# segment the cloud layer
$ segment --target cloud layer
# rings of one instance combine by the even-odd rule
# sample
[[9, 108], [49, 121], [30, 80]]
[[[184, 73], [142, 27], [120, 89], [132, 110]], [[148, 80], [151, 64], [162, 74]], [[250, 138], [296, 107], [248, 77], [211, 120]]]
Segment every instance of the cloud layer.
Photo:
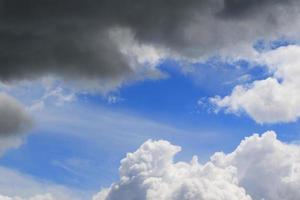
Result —
[[286, 35], [298, 39], [299, 17], [298, 7], [300, 1], [292, 0], [285, 1], [271, 0], [258, 1], [254, 0], [191, 0], [182, 2], [170, 0], [156, 0], [152, 1], [142, 0], [126, 1], [114, 0], [90, 0], [86, 1], [70, 0], [47, 0], [43, 1], [35, 0], [26, 1], [12, 0], [0, 0], [1, 27], [0, 31], [1, 39], [0, 58], [1, 62], [0, 73], [0, 80], [5, 81], [34, 78], [50, 74], [62, 77], [69, 80], [100, 80], [100, 85], [107, 84], [111, 87], [117, 87], [123, 82], [129, 79], [151, 78], [156, 77], [161, 73], [154, 67], [162, 59], [169, 57], [173, 58], [180, 57], [197, 59], [206, 55], [211, 55], [215, 53], [238, 54], [252, 54], [251, 44], [257, 39], [265, 37], [270, 38]]
[[231, 113], [240, 113], [240, 111], [244, 111], [258, 123], [294, 122], [300, 117], [300, 92], [299, 85], [300, 69], [299, 71], [300, 61], [299, 57], [300, 53], [300, 47], [295, 45], [291, 45], [279, 48], [262, 54], [257, 60], [266, 66], [271, 75], [266, 79], [254, 81], [250, 84], [236, 86], [230, 95], [223, 98], [217, 97], [211, 99], [212, 103], [216, 105], [218, 108], [222, 108]]
[[217, 153], [211, 157], [210, 161], [204, 164], [199, 164], [195, 156], [190, 163], [173, 161], [174, 157], [182, 148], [173, 145], [166, 141], [146, 141], [135, 153], [130, 153], [121, 161], [120, 172], [120, 180], [109, 187], [103, 190], [93, 197], [94, 200], [118, 200], [122, 199], [131, 200], [137, 199], [142, 200], [160, 199], [165, 200], [232, 200], [236, 199], [241, 200], [259, 200], [263, 199], [274, 200], [284, 199], [289, 200], [296, 200], [300, 195], [298, 188], [300, 183], [300, 147], [295, 145], [286, 144], [278, 141], [274, 132], [267, 132], [260, 136], [256, 134], [243, 140], [236, 150], [229, 154]]

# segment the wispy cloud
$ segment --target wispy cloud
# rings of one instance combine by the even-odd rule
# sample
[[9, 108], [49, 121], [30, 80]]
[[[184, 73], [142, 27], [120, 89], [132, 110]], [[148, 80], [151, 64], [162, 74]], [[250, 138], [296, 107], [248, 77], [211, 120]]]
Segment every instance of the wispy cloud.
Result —
[[32, 198], [37, 195], [43, 195], [47, 196], [48, 193], [54, 199], [66, 200], [73, 199], [79, 200], [80, 199], [87, 199], [89, 195], [86, 190], [85, 192], [73, 189], [60, 185], [45, 181], [45, 180], [38, 179], [8, 168], [0, 167], [0, 195], [2, 195], [14, 198], [18, 196], [21, 198], [28, 199]]

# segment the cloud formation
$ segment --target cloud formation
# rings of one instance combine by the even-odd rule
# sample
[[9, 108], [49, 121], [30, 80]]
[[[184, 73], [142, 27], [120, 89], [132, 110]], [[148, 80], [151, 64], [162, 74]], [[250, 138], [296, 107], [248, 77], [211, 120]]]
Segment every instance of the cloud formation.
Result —
[[53, 200], [55, 199], [51, 196], [53, 195], [47, 194], [43, 195], [36, 195], [32, 197], [26, 199], [19, 197], [15, 196], [17, 197], [12, 197], [4, 196], [0, 195], [0, 200]]
[[234, 88], [231, 94], [223, 98], [217, 97], [211, 99], [212, 103], [216, 105], [220, 109], [224, 109], [228, 112], [237, 114], [244, 111], [258, 123], [294, 122], [300, 117], [300, 91], [299, 86], [300, 68], [299, 70], [300, 62], [300, 46], [294, 45], [290, 45], [288, 46], [282, 47], [262, 54], [258, 59], [262, 64], [265, 64], [271, 75], [267, 78], [262, 80], [257, 80], [249, 84], [239, 85]]
[[72, 199], [76, 200], [83, 199], [88, 199], [89, 194], [88, 190], [84, 193], [73, 188], [70, 188], [50, 182], [32, 177], [15, 170], [11, 169], [1, 166], [0, 169], [0, 200], [68, 200]]
[[219, 167], [225, 167], [232, 166], [236, 168], [237, 172], [237, 176], [239, 183], [251, 196], [253, 200], [259, 200], [263, 199], [270, 200], [278, 200], [282, 199], [289, 200], [294, 200], [299, 198], [300, 192], [298, 189], [300, 185], [300, 145], [286, 144], [278, 140], [275, 132], [269, 131], [260, 136], [256, 134], [243, 140], [234, 152], [228, 154], [220, 153], [216, 153], [211, 159], [214, 164]]
[[299, 1], [295, 0], [284, 1], [272, 0], [259, 1], [255, 0], [188, 0], [183, 2], [170, 0], [156, 0], [152, 1], [144, 0], [125, 1], [115, 0], [90, 0], [86, 1], [72, 0], [46, 0], [42, 1], [36, 0], [25, 1], [13, 0], [0, 0], [1, 27], [0, 31], [1, 39], [0, 58], [1, 62], [0, 73], [0, 80], [6, 81], [35, 78], [46, 75], [55, 75], [70, 80], [100, 80], [100, 85], [106, 84], [112, 88], [117, 87], [126, 80], [159, 77], [160, 73], [154, 66], [162, 59], [169, 57], [191, 58], [195, 59], [216, 53], [241, 54], [252, 54], [251, 43], [259, 38], [266, 37], [271, 38], [285, 35], [298, 38], [299, 16]]
[[165, 200], [224, 200], [228, 199], [232, 200], [236, 199], [241, 200], [259, 200], [263, 199], [274, 200], [284, 199], [289, 200], [296, 200], [300, 195], [298, 188], [300, 183], [300, 147], [295, 145], [287, 144], [278, 141], [274, 132], [267, 132], [260, 136], [256, 134], [243, 140], [239, 146], [232, 153], [226, 154], [220, 152], [213, 155], [209, 161], [203, 165], [198, 163], [197, 157], [194, 157], [190, 163], [184, 162], [173, 162], [174, 157], [182, 148], [173, 145], [166, 141], [146, 141], [135, 153], [128, 153], [126, 157], [121, 161], [120, 172], [120, 180], [109, 187], [103, 190], [94, 196], [93, 200], [118, 200], [122, 199], [131, 200], [137, 199], [142, 200], [160, 199]]
[[0, 137], [2, 137], [19, 134], [25, 131], [29, 128], [31, 124], [31, 120], [25, 109], [17, 100], [10, 96], [5, 93], [0, 93], [0, 111], [1, 115], [0, 122]]
[[23, 134], [31, 128], [32, 124], [32, 120], [26, 110], [17, 100], [5, 93], [0, 93], [0, 115], [1, 113], [0, 122], [0, 155], [2, 155], [6, 150], [19, 147], [23, 142]]

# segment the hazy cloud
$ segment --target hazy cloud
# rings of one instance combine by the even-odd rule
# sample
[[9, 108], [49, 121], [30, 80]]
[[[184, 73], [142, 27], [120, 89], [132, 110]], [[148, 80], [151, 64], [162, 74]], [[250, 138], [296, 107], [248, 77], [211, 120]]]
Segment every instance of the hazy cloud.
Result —
[[17, 100], [10, 96], [4, 93], [0, 93], [0, 112], [1, 116], [0, 121], [0, 137], [2, 137], [19, 134], [25, 131], [29, 128], [31, 124], [31, 120], [24, 107]]
[[41, 180], [8, 168], [4, 167], [0, 167], [0, 200], [66, 200], [75, 199], [73, 200], [85, 199], [89, 196], [88, 191], [84, 192], [76, 190], [72, 188], [68, 188], [64, 186]]
[[13, 197], [4, 196], [0, 195], [0, 200], [53, 200], [55, 199], [51, 196], [53, 195], [47, 194], [43, 195], [36, 195], [29, 198], [27, 198], [25, 199], [17, 196]]
[[10, 96], [5, 93], [0, 93], [0, 116], [1, 114], [0, 121], [0, 155], [4, 153], [7, 149], [16, 148], [22, 144], [23, 140], [23, 134], [31, 128], [32, 122], [31, 118], [22, 105], [17, 100]]

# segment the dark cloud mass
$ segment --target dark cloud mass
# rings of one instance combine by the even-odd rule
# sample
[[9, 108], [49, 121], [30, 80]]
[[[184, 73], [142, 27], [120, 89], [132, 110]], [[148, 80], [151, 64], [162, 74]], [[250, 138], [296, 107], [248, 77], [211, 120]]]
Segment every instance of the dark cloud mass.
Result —
[[258, 10], [268, 7], [273, 4], [273, 7], [276, 3], [277, 5], [282, 4], [279, 6], [283, 6], [289, 2], [289, 0], [284, 1], [280, 0], [235, 0], [224, 0], [224, 8], [222, 11], [223, 14], [231, 16], [239, 15], [241, 16], [246, 14], [250, 14]]
[[128, 55], [120, 49], [125, 39], [114, 40], [110, 35], [115, 28], [130, 29], [137, 44], [146, 44], [156, 48], [167, 50], [177, 55], [188, 58], [199, 58], [204, 55], [208, 55], [230, 49], [234, 52], [239, 52], [239, 46], [253, 42], [256, 38], [286, 35], [297, 36], [298, 28], [297, 20], [299, 4], [296, 0], [283, 1], [277, 0], [188, 0], [184, 1], [168, 0], [37, 0], [0, 0], [0, 80], [7, 81], [18, 79], [30, 79], [50, 74], [73, 79], [118, 79], [134, 74], [136, 70], [129, 61]]

